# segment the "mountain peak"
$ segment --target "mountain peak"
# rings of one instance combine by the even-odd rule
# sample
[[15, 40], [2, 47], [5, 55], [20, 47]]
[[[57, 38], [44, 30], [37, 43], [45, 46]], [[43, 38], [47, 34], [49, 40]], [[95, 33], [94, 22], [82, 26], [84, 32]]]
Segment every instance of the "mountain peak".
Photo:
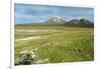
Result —
[[57, 16], [53, 16], [53, 17], [47, 20], [46, 23], [53, 24], [62, 24], [66, 22], [66, 21], [61, 18], [62, 17]]
[[62, 17], [58, 16], [53, 16], [53, 18], [61, 19], [60, 18]]

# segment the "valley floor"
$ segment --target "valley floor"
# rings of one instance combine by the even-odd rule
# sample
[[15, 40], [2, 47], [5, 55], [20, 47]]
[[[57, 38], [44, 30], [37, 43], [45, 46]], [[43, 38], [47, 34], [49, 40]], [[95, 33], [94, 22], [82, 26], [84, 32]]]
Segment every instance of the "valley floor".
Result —
[[94, 29], [92, 28], [84, 28], [72, 27], [56, 26], [34, 26], [28, 27], [30, 26], [16, 26], [15, 29], [15, 60], [15, 65], [21, 65], [36, 64], [53, 63], [60, 63], [71, 62], [88, 61], [93, 61], [94, 59]]

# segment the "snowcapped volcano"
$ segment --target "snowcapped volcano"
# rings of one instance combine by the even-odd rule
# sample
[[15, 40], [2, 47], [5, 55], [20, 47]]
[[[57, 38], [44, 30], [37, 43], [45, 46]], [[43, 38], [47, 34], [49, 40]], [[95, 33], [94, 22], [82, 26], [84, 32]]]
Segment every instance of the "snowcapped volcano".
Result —
[[66, 22], [66, 21], [61, 18], [62, 17], [57, 16], [53, 16], [53, 17], [47, 20], [46, 23], [51, 24], [62, 24]]
[[57, 18], [60, 19], [62, 17], [58, 16], [53, 16], [53, 18]]

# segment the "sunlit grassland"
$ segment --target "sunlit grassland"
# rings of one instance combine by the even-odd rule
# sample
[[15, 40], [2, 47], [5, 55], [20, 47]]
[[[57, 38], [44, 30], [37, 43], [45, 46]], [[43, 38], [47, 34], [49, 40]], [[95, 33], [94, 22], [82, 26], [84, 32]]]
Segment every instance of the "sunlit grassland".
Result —
[[[93, 28], [83, 28], [73, 27], [57, 26], [16, 26], [15, 29], [15, 64], [19, 62], [18, 58], [20, 58], [19, 53], [26, 50], [30, 51], [34, 51], [32, 50], [37, 49], [35, 52], [36, 57], [32, 61], [31, 60], [32, 64], [42, 63], [58, 63], [71, 62], [88, 61], [93, 61], [94, 59], [94, 32]], [[19, 30], [45, 30], [43, 31], [48, 30], [58, 30], [55, 32], [56, 31], [46, 32], [32, 32], [24, 31], [20, 32], [22, 31], [16, 31]], [[18, 39], [30, 37], [30, 36], [33, 37], [38, 36], [42, 38], [38, 39], [34, 39], [28, 40], [16, 41], [16, 39]], [[44, 60], [47, 59], [47, 61], [46, 62], [42, 62], [42, 60]], [[41, 60], [40, 62], [38, 61]]]

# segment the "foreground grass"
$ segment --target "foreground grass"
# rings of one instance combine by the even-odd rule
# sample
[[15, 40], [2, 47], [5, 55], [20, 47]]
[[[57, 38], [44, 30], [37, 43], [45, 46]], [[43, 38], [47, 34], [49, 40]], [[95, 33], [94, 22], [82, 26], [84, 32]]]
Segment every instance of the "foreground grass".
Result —
[[93, 32], [93, 28], [78, 28], [70, 27], [54, 26], [44, 26], [46, 27], [40, 26], [35, 27], [37, 26], [28, 27], [20, 26], [18, 27], [16, 27], [15, 30], [17, 30], [26, 28], [30, 30], [30, 29], [33, 30], [39, 29], [48, 30], [46, 29], [51, 30], [58, 30], [58, 32], [17, 32], [15, 31], [15, 40], [18, 39], [27, 37], [32, 36], [38, 36], [42, 37], [39, 39], [33, 40], [35, 39], [31, 40], [19, 41], [15, 41], [15, 64], [18, 64], [21, 59], [23, 59], [21, 55], [20, 56], [20, 52], [27, 51], [25, 50], [34, 52], [35, 56], [30, 62], [32, 62], [29, 64], [45, 63], [60, 63], [69, 62], [86, 61], [90, 61], [94, 60], [94, 43]]

